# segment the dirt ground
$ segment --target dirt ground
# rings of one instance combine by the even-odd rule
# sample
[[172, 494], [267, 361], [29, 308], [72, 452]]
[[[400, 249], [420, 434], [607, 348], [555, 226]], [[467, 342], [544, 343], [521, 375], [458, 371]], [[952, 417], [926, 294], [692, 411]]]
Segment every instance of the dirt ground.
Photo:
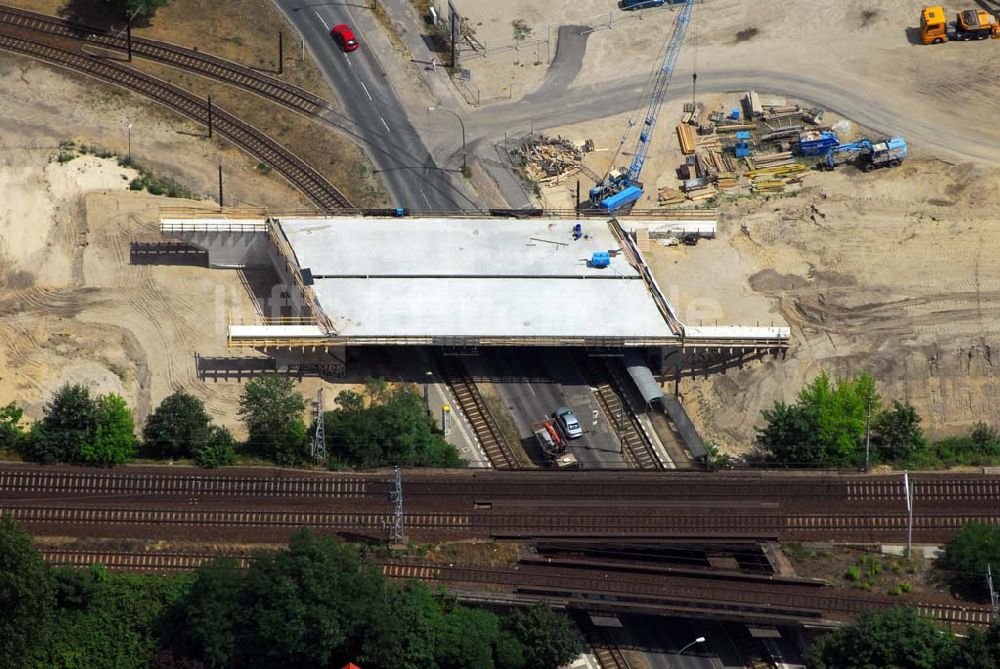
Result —
[[[1000, 238], [992, 222], [1000, 211], [1000, 176], [986, 165], [935, 158], [917, 144], [904, 167], [865, 174], [850, 166], [831, 172], [806, 172], [799, 190], [772, 197], [748, 196], [746, 191], [720, 198], [718, 238], [690, 247], [653, 247], [646, 259], [684, 321], [692, 324], [791, 325], [793, 345], [785, 359], [766, 359], [717, 375], [696, 377], [681, 384], [685, 402], [701, 432], [730, 454], [744, 452], [752, 441], [762, 410], [777, 400], [793, 401], [798, 390], [822, 369], [838, 377], [869, 371], [877, 378], [885, 402], [896, 399], [912, 402], [923, 418], [923, 427], [932, 438], [964, 432], [978, 419], [1000, 424], [1000, 411], [990, 399], [1000, 387], [993, 362], [1000, 326], [999, 260], [989, 250]], [[656, 186], [678, 186], [674, 170], [682, 160], [673, 127], [680, 116], [680, 104], [666, 105], [662, 114], [662, 126], [644, 172], [648, 208]], [[553, 131], [577, 142], [593, 138], [598, 149], [585, 160], [595, 172], [606, 173], [619, 133], [596, 122]], [[571, 204], [576, 178], [543, 190], [543, 200], [552, 207]], [[710, 109], [734, 107], [739, 96], [705, 96]], [[869, 132], [853, 123], [847, 139]], [[615, 119], [610, 126], [623, 129], [624, 119]], [[830, 114], [824, 122], [837, 122], [840, 117]], [[627, 164], [628, 155], [614, 164]]]
[[[228, 0], [224, 3], [207, 0], [184, 0], [159, 9], [148, 25], [134, 27], [133, 35], [198, 49], [253, 67], [277, 77], [278, 31], [284, 34], [284, 70], [279, 78], [302, 87], [329, 101], [334, 108], [340, 108], [308, 51], [302, 51], [294, 30], [269, 0]], [[384, 206], [389, 199], [362, 150], [335, 130], [251, 94], [202, 77], [187, 74], [173, 68], [141, 59], [133, 59], [132, 66], [183, 88], [203, 98], [210, 94], [214, 104], [261, 129], [323, 174], [356, 206]], [[100, 12], [88, 7], [84, 13], [77, 10], [88, 3], [63, 0], [12, 0], [12, 5], [35, 11], [81, 20], [88, 24], [109, 25], [116, 29], [123, 25], [119, 17], [102, 19]], [[145, 118], [133, 118], [133, 152], [151, 167], [189, 181], [193, 177], [179, 169], [174, 158], [163, 152], [162, 147], [139, 143], [145, 132]], [[226, 190], [226, 205], [262, 207], [268, 205], [252, 192], [237, 193]], [[206, 134], [205, 128], [165, 111], [158, 111], [158, 117], [190, 133]], [[227, 141], [217, 139], [206, 143], [213, 150], [221, 152], [236, 151]], [[112, 139], [109, 146], [124, 153], [124, 136]], [[129, 96], [111, 87], [97, 87], [111, 95]], [[299, 208], [313, 208], [310, 202], [300, 198], [295, 206]], [[209, 174], [204, 192], [216, 193]], [[268, 178], [285, 184], [279, 175], [269, 171]], [[232, 20], [232, 16], [250, 17], [254, 20]]]
[[[128, 191], [128, 181], [136, 172], [119, 167], [116, 160], [85, 156], [62, 163], [57, 159], [63, 139], [124, 150], [126, 124], [133, 119], [133, 158], [157, 170], [162, 161], [196, 192], [213, 192], [216, 161], [222, 161], [232, 197], [283, 210], [301, 206], [300, 197], [282, 182], [255, 172], [253, 162], [234, 149], [218, 151], [203, 139], [177, 130], [177, 123], [155, 107], [97, 90], [92, 82], [79, 80], [27, 59], [5, 56], [0, 62], [0, 170], [0, 303], [0, 403], [17, 401], [36, 420], [52, 391], [65, 382], [84, 383], [97, 392], [120, 392], [136, 410], [139, 421], [167, 394], [181, 387], [201, 398], [216, 419], [240, 432], [234, 411], [242, 386], [238, 381], [200, 381], [193, 356], [231, 356], [225, 341], [227, 313], [253, 310], [238, 273], [183, 266], [130, 265], [130, 242], [158, 240], [159, 207], [196, 203]], [[314, 395], [318, 380], [306, 378], [299, 386], [306, 397]], [[340, 387], [330, 384], [328, 397], [332, 399]]]
[[[998, 102], [994, 71], [977, 67], [1000, 48], [996, 41], [924, 46], [913, 43], [921, 3], [908, 0], [746, 3], [733, 0], [714, 0], [698, 5], [673, 82], [690, 90], [690, 74], [697, 60], [700, 90], [712, 90], [712, 81], [724, 78], [741, 92], [740, 77], [773, 79], [776, 86], [803, 90], [844, 104], [827, 108], [873, 127], [872, 137], [888, 131], [908, 138], [911, 156], [902, 168], [865, 175], [850, 167], [831, 173], [808, 172], [799, 191], [769, 198], [740, 196], [721, 199], [719, 239], [681, 248], [654, 248], [649, 261], [687, 321], [726, 324], [790, 324], [793, 344], [785, 359], [769, 359], [681, 383], [685, 402], [701, 432], [728, 453], [744, 452], [752, 441], [762, 411], [776, 400], [793, 401], [798, 390], [822, 369], [838, 377], [868, 371], [877, 377], [883, 398], [911, 401], [923, 417], [923, 428], [932, 438], [963, 432], [979, 419], [1000, 424], [1000, 409], [990, 400], [1000, 388], [994, 368], [1000, 301], [996, 255], [989, 251], [1000, 239], [993, 223], [1000, 207], [995, 166], [1000, 157], [997, 126], [985, 122]], [[590, 33], [582, 63], [570, 89], [593, 89], [656, 64], [670, 12]], [[518, 2], [500, 12], [486, 0], [462, 0], [461, 6], [483, 39], [509, 37], [513, 17], [523, 17], [538, 33], [595, 13], [591, 4], [575, 6], [571, 15], [563, 6]], [[643, 176], [647, 195], [639, 207], [652, 207], [656, 186], [678, 186], [674, 171], [681, 161], [674, 128], [680, 117], [682, 100], [670, 98], [664, 107]], [[594, 140], [597, 149], [585, 164], [597, 175], [632, 159], [626, 152], [613, 158], [630, 114], [622, 114], [579, 125], [544, 130], [545, 134]], [[572, 204], [578, 177], [585, 193], [591, 180], [583, 174], [542, 191], [541, 202], [551, 208]], [[510, 75], [492, 55], [472, 74], [481, 87], [493, 76], [500, 87]], [[712, 109], [730, 109], [739, 95], [699, 94], [698, 100]], [[972, 67], [982, 76], [958, 79], [954, 74]], [[521, 86], [528, 92], [542, 79], [527, 77]], [[785, 97], [759, 87], [764, 97]], [[855, 123], [849, 137], [866, 131]], [[622, 61], [637, 63], [626, 72]]]

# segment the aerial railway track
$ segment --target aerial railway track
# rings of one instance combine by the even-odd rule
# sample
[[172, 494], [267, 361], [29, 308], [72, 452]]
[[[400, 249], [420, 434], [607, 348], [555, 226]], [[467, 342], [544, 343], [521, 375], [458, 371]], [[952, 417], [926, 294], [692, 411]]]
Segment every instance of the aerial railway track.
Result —
[[521, 465], [486, 404], [474, 380], [464, 369], [460, 360], [453, 356], [438, 354], [437, 359], [440, 372], [456, 400], [458, 407], [475, 432], [476, 437], [494, 469], [519, 469]]
[[[732, 537], [766, 540], [832, 540], [869, 542], [905, 541], [908, 521], [904, 513], [890, 514], [873, 510], [867, 514], [797, 513], [771, 507], [755, 509], [733, 504], [723, 509], [618, 506], [569, 512], [537, 506], [514, 509], [455, 511], [416, 511], [403, 514], [406, 535], [422, 539], [491, 538], [529, 540], [544, 538], [635, 539], [690, 539]], [[249, 541], [284, 540], [302, 526], [329, 533], [347, 533], [375, 539], [384, 539], [395, 518], [386, 507], [354, 511], [200, 508], [187, 500], [170, 507], [158, 501], [149, 505], [133, 501], [128, 506], [70, 505], [48, 502], [0, 502], [0, 512], [7, 513], [33, 533], [46, 536], [123, 537], [143, 539], [225, 536], [227, 540]], [[913, 518], [913, 534], [915, 542], [945, 541], [968, 522], [997, 523], [1000, 515], [978, 512], [920, 513]]]
[[[253, 93], [308, 116], [314, 116], [327, 107], [327, 103], [321, 98], [299, 87], [267, 75], [255, 69], [205, 53], [164, 42], [136, 37], [131, 38], [132, 55], [162, 63], [220, 81]], [[45, 36], [62, 38], [127, 53], [129, 41], [120, 34], [107, 30], [0, 4], [0, 29], [6, 26], [28, 29]]]
[[605, 360], [591, 356], [580, 356], [585, 377], [593, 389], [599, 405], [616, 437], [621, 441], [623, 458], [631, 468], [656, 470], [665, 468], [655, 451], [651, 440], [614, 380]]
[[[206, 126], [209, 118], [207, 101], [171, 84], [117, 63], [43, 43], [4, 34], [0, 36], [0, 49], [31, 57], [81, 73], [143, 95], [166, 107]], [[223, 109], [215, 107], [213, 113], [213, 125], [217, 132], [257, 159], [269, 165], [322, 210], [332, 211], [352, 207], [346, 197], [324, 177], [297, 156], [256, 128]]]
[[[704, 503], [767, 501], [788, 504], [800, 510], [820, 504], [845, 509], [904, 510], [905, 498], [901, 475], [860, 476], [766, 471], [689, 472], [589, 471], [571, 472], [527, 470], [501, 472], [462, 470], [408, 470], [403, 473], [404, 494], [414, 508], [433, 501], [445, 507], [482, 502], [498, 505], [513, 501], [532, 502], [555, 501], [571, 507], [584, 500]], [[0, 500], [12, 502], [19, 499], [69, 497], [78, 501], [84, 494], [107, 500], [117, 497], [144, 498], [196, 497], [203, 500], [320, 500], [355, 499], [368, 504], [383, 504], [392, 488], [391, 472], [337, 473], [271, 469], [205, 470], [188, 467], [139, 466], [105, 470], [67, 466], [4, 465], [0, 466]], [[1000, 477], [965, 474], [910, 474], [916, 508], [945, 510], [956, 504], [968, 509], [1000, 506]]]
[[[629, 565], [618, 565], [608, 569], [586, 561], [525, 564], [486, 567], [407, 560], [389, 560], [375, 564], [391, 580], [416, 579], [447, 586], [456, 590], [498, 594], [503, 599], [523, 602], [542, 601], [564, 604], [575, 609], [602, 611], [643, 611], [765, 621], [777, 623], [807, 620], [819, 624], [852, 619], [863, 612], [899, 605], [900, 600], [886, 595], [835, 589], [820, 581], [793, 578], [749, 576], [733, 572], [707, 573], [671, 573], [667, 570], [644, 569], [632, 570]], [[216, 556], [207, 553], [151, 552], [42, 548], [43, 557], [52, 565], [78, 567], [100, 563], [113, 570], [172, 572], [191, 570]], [[920, 613], [954, 627], [985, 626], [990, 622], [990, 608], [976, 605], [962, 606], [913, 600]], [[253, 558], [243, 555], [229, 555], [245, 568]], [[622, 655], [611, 651], [607, 658], [613, 667]]]

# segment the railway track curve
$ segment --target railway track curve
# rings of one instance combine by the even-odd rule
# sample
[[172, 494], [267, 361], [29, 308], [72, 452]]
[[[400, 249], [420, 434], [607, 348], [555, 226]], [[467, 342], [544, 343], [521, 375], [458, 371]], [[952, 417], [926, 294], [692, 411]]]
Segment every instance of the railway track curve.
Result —
[[[248, 91], [308, 116], [314, 116], [327, 107], [326, 101], [302, 88], [267, 75], [255, 69], [213, 55], [161, 41], [132, 37], [132, 55], [159, 62], [220, 81]], [[126, 53], [128, 49], [128, 39], [114, 32], [31, 11], [0, 4], [0, 24], [32, 30], [45, 35], [74, 40]]]
[[[166, 82], [119, 64], [77, 53], [42, 43], [0, 34], [0, 49], [31, 57], [84, 74], [141, 94], [170, 109], [200, 123], [207, 124], [208, 116], [207, 101]], [[222, 109], [213, 108], [213, 125], [220, 134], [257, 159], [268, 164], [308, 198], [321, 210], [332, 211], [352, 207], [346, 197], [324, 177], [298, 157], [256, 128]]]

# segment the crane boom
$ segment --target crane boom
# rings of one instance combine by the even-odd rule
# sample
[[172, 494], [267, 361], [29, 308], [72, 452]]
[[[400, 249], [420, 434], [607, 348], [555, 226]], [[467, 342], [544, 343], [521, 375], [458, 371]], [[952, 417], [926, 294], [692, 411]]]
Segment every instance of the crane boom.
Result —
[[693, 8], [694, 0], [685, 0], [684, 4], [674, 21], [673, 27], [666, 49], [663, 61], [656, 74], [642, 127], [633, 154], [633, 158], [627, 174], [619, 174], [613, 170], [598, 184], [590, 190], [591, 203], [596, 206], [612, 211], [634, 203], [642, 194], [642, 186], [637, 182], [647, 156], [656, 122], [674, 71], [675, 64], [685, 37]]
[[635, 183], [638, 179], [646, 158], [658, 116], [664, 100], [666, 92], [672, 78], [674, 69], [690, 20], [690, 16], [694, 0], [687, 0], [675, 20], [672, 33], [661, 68], [658, 72], [651, 98], [648, 105], [643, 128], [640, 133], [633, 159], [629, 171], [628, 177], [630, 182]]

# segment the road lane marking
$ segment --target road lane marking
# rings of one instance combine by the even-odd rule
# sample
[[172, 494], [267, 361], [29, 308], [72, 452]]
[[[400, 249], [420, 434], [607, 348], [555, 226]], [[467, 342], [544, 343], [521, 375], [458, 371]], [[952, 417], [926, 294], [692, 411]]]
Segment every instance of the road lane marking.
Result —
[[360, 84], [370, 101], [374, 101], [372, 96], [365, 85], [364, 82], [359, 80]]
[[431, 204], [426, 194], [423, 190], [420, 190], [421, 194], [427, 205], [428, 209], [428, 210], [432, 209]]
[[318, 13], [319, 12], [314, 10], [314, 12], [324, 26], [324, 28], [329, 32], [330, 28], [323, 19], [321, 15]]
[[343, 55], [349, 67], [353, 68], [353, 66], [349, 57], [348, 57], [346, 53], [343, 54]]
[[391, 130], [389, 126], [386, 122], [384, 118], [380, 115], [380, 120], [383, 125], [386, 129], [387, 131], [391, 132]]

